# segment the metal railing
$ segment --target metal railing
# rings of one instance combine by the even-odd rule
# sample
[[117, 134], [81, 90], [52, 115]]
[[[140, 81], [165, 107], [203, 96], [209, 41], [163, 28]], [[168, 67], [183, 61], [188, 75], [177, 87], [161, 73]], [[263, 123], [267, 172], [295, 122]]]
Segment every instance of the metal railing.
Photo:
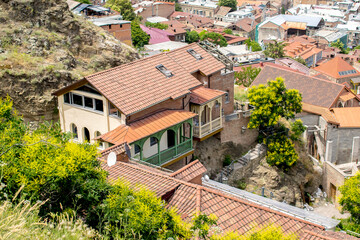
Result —
[[[185, 153], [188, 152], [193, 149], [192, 142], [191, 138], [179, 144], [158, 153], [152, 156], [143, 159], [141, 160], [154, 165], [160, 166], [169, 161], [180, 156]], [[138, 156], [134, 156], [135, 159], [136, 158]]]

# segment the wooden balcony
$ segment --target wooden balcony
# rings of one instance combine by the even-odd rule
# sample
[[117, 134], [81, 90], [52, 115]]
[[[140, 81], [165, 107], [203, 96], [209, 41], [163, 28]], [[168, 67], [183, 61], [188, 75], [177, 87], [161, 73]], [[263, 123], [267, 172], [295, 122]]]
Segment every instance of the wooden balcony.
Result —
[[218, 131], [218, 130], [222, 129], [222, 118], [220, 117], [217, 118], [207, 123], [203, 124], [202, 124], [199, 126], [194, 125], [194, 137], [201, 139], [213, 133]]

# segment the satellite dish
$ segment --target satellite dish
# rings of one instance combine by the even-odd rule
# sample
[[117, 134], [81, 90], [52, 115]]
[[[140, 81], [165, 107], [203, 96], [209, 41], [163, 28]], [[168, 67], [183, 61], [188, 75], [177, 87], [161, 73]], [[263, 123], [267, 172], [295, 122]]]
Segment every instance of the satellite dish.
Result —
[[205, 175], [204, 178], [206, 181], [209, 181], [210, 179], [208, 175]]
[[131, 158], [131, 152], [129, 147], [128, 144], [125, 144], [125, 150], [127, 155], [130, 160]]
[[108, 155], [107, 160], [107, 165], [110, 167], [114, 165], [115, 165], [116, 161], [116, 157], [117, 158], [115, 153], [113, 152], [112, 152]]

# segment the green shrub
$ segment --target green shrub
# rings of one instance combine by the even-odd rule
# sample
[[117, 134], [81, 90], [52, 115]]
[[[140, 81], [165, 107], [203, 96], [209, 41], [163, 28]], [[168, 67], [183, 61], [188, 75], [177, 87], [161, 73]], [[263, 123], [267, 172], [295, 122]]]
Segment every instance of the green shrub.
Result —
[[282, 168], [286, 170], [296, 163], [298, 159], [298, 155], [295, 150], [294, 145], [286, 136], [278, 136], [275, 138], [267, 140], [267, 163], [272, 166], [276, 166]]
[[244, 190], [245, 190], [247, 185], [245, 179], [239, 179], [241, 180], [237, 180], [236, 183], [237, 188]]
[[227, 156], [226, 154], [224, 158], [223, 165], [224, 167], [230, 165], [232, 161], [232, 160], [231, 156], [227, 154]]
[[305, 127], [300, 119], [298, 119], [291, 123], [290, 122], [291, 130], [290, 128], [291, 132], [290, 138], [294, 141], [296, 141], [300, 140], [300, 137], [302, 133], [306, 130], [306, 127]]
[[155, 28], [166, 30], [168, 27], [168, 25], [167, 24], [157, 23], [146, 22], [145, 25], [145, 26]]

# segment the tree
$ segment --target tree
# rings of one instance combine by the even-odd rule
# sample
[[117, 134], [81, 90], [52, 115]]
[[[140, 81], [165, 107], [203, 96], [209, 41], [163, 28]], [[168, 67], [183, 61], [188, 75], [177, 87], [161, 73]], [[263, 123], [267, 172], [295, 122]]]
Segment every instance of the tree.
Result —
[[283, 5], [282, 4], [281, 10], [281, 14], [283, 14], [283, 16], [286, 12], [285, 6]]
[[252, 51], [252, 52], [261, 51], [262, 51], [262, 49], [260, 45], [260, 44], [255, 41], [254, 41], [249, 38], [245, 41], [246, 46], [247, 44], [248, 49]]
[[290, 123], [291, 129], [291, 133], [290, 137], [293, 141], [297, 141], [300, 140], [300, 137], [302, 133], [306, 130], [306, 127], [303, 125], [302, 120], [298, 119], [293, 122]]
[[136, 190], [129, 188], [129, 184], [118, 180], [113, 186], [112, 190], [102, 205], [98, 206], [101, 220], [97, 228], [105, 235], [111, 236], [111, 239], [159, 239], [166, 239], [170, 238], [177, 239], [188, 239], [192, 237], [188, 227], [181, 219], [174, 209], [165, 209], [165, 203], [161, 199], [156, 197], [156, 194], [139, 185]]
[[350, 212], [352, 217], [356, 219], [359, 224], [360, 220], [360, 173], [359, 171], [356, 175], [346, 180], [343, 186], [342, 185], [339, 189], [341, 193], [341, 197], [339, 202], [342, 206], [344, 210], [346, 210]]
[[265, 140], [265, 144], [267, 145], [267, 156], [266, 160], [269, 165], [274, 166], [280, 167], [286, 170], [287, 169], [291, 167], [297, 161], [298, 157], [298, 155], [295, 150], [294, 145], [291, 140], [286, 137], [286, 135], [278, 135], [278, 136], [271, 138]]
[[337, 48], [341, 50], [341, 53], [346, 54], [348, 54], [350, 50], [349, 49], [345, 49], [344, 46], [344, 45], [340, 40], [339, 38], [336, 42], [333, 42], [329, 45], [332, 47], [333, 47]]
[[220, 0], [218, 4], [220, 5], [218, 6], [223, 6], [230, 7], [232, 11], [238, 10], [237, 9], [237, 1], [235, 0]]
[[301, 103], [302, 99], [301, 95], [298, 90], [292, 89], [286, 89], [283, 78], [279, 77], [274, 80], [268, 81], [266, 86], [262, 84], [253, 87], [249, 90], [248, 94], [248, 98], [250, 102], [255, 108], [252, 112], [251, 118], [248, 127], [251, 128], [264, 128], [276, 125], [281, 118], [289, 119], [294, 118], [296, 113], [300, 113], [302, 109], [302, 105]]
[[257, 76], [260, 72], [261, 70], [262, 69], [249, 66], [247, 67], [242, 67], [242, 71], [235, 72], [235, 83], [239, 85], [243, 85], [245, 87], [249, 87], [253, 81]]
[[180, 12], [182, 12], [182, 10], [181, 6], [177, 1], [175, 4], [175, 11]]
[[215, 44], [221, 46], [219, 47], [224, 47], [228, 45], [226, 40], [221, 34], [213, 32], [207, 32], [201, 36], [200, 39], [201, 41], [209, 39], [209, 41], [210, 41]]
[[305, 66], [307, 66], [306, 61], [300, 56], [293, 59], [300, 63], [304, 65]]
[[271, 42], [267, 45], [265, 50], [264, 51], [265, 56], [276, 59], [277, 58], [283, 58], [285, 55], [284, 50], [285, 44], [282, 42], [277, 42], [276, 40], [273, 42]]
[[90, 0], [75, 0], [78, 2], [86, 4], [91, 4]]
[[115, 11], [119, 12], [122, 16], [124, 20], [132, 21], [136, 19], [136, 15], [130, 1], [128, 0], [107, 0], [105, 6], [110, 8]]
[[227, 34], [233, 35], [233, 31], [230, 29], [225, 29], [223, 32]]
[[186, 34], [185, 41], [188, 43], [198, 42], [200, 38], [198, 33], [195, 31], [187, 31]]
[[135, 20], [131, 22], [131, 28], [132, 44], [137, 48], [143, 47], [145, 45], [149, 43], [150, 37], [148, 34], [141, 29], [138, 21], [136, 20]]
[[168, 25], [167, 24], [157, 23], [146, 22], [145, 25], [145, 26], [153, 28], [163, 29], [164, 30], [168, 28]]

